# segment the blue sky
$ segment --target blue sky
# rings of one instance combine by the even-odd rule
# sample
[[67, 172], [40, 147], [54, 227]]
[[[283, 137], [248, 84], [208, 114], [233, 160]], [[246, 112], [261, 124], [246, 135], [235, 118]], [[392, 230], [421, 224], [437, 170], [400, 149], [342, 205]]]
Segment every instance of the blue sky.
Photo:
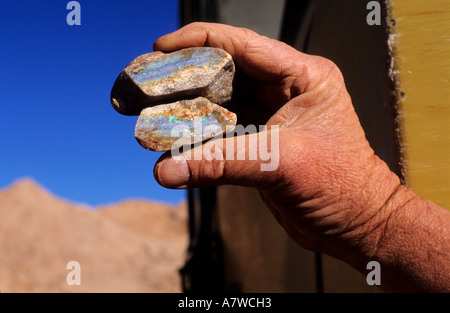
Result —
[[81, 26], [69, 26], [66, 21], [68, 1], [4, 1], [0, 9], [0, 187], [5, 187], [20, 177], [31, 177], [59, 196], [78, 202], [94, 205], [113, 202], [128, 198], [147, 198], [176, 203], [185, 198], [185, 191], [164, 189], [155, 182], [152, 172], [154, 164], [161, 154], [143, 149], [134, 138], [134, 127], [137, 117], [122, 116], [112, 108], [109, 98], [112, 85], [122, 69], [137, 56], [152, 51], [152, 44], [157, 38], [178, 28], [178, 0], [150, 1], [106, 1], [90, 0], [79, 2], [81, 6]]

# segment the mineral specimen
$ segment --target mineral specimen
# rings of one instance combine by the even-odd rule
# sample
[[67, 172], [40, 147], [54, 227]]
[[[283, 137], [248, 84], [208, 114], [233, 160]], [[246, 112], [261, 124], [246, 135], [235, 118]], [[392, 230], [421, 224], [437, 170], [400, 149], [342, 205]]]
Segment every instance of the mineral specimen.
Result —
[[211, 102], [207, 98], [199, 97], [191, 100], [182, 100], [169, 104], [155, 106], [144, 109], [141, 113], [136, 124], [135, 131], [135, 136], [138, 141], [144, 148], [156, 151], [165, 151], [178, 148], [183, 145], [189, 145], [209, 139], [215, 136], [231, 130], [236, 126], [236, 115], [226, 109]]
[[230, 55], [222, 49], [207, 47], [201, 48], [188, 48], [166, 54], [159, 51], [142, 55], [133, 60], [120, 74], [113, 86], [111, 93], [111, 101], [115, 109], [120, 113], [127, 115], [137, 115], [144, 107], [200, 96], [204, 97], [217, 104], [222, 104], [230, 100], [232, 92], [232, 82], [234, 75], [234, 63]]
[[166, 54], [161, 52], [155, 52], [142, 55], [131, 62], [120, 74], [113, 86], [111, 93], [111, 103], [118, 112], [127, 115], [136, 115], [140, 113], [135, 129], [135, 137], [144, 148], [156, 151], [167, 151], [183, 145], [191, 145], [208, 139], [233, 129], [236, 124], [236, 115], [217, 104], [226, 105], [231, 98], [232, 92], [232, 83], [235, 68], [231, 56], [222, 49], [205, 47], [203, 48], [189, 48]]

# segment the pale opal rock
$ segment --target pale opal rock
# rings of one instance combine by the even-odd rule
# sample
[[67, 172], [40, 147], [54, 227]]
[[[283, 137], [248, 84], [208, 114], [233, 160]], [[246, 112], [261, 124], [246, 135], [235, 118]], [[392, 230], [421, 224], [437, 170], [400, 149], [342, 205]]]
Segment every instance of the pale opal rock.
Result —
[[208, 99], [215, 104], [223, 104], [231, 100], [232, 90], [232, 82], [235, 70], [234, 63], [231, 56], [222, 49], [207, 47], [188, 48], [170, 53], [155, 52], [142, 55], [133, 60], [120, 74], [116, 80], [111, 92], [111, 103], [118, 112], [127, 115], [138, 115], [142, 109], [151, 106], [200, 96]]
[[150, 107], [142, 110], [135, 127], [135, 136], [137, 140], [144, 148], [155, 151], [167, 151], [172, 149], [176, 149], [183, 145], [189, 145], [209, 139], [217, 135], [233, 130], [236, 124], [236, 115], [224, 108], [213, 103], [204, 97], [199, 97], [191, 100], [183, 100], [172, 103]]
[[140, 115], [135, 128], [135, 137], [143, 147], [155, 151], [167, 151], [183, 145], [189, 145], [209, 139], [215, 136], [234, 129], [236, 122], [236, 115], [218, 104], [226, 106], [232, 95], [232, 83], [235, 71], [234, 63], [230, 55], [222, 49], [206, 47], [200, 48], [189, 48], [169, 53], [155, 52], [142, 55], [129, 63], [116, 80], [111, 91], [111, 102], [117, 111], [126, 115]]

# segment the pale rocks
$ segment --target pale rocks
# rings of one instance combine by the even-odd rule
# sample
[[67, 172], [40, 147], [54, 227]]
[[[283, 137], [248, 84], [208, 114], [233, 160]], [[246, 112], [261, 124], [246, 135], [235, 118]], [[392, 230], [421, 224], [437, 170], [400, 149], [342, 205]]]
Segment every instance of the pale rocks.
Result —
[[135, 136], [138, 141], [144, 148], [155, 151], [165, 151], [178, 148], [184, 145], [189, 145], [209, 139], [217, 135], [233, 130], [236, 124], [236, 115], [226, 109], [211, 102], [207, 98], [200, 97], [190, 100], [181, 100], [173, 103], [146, 108], [141, 113], [135, 127]]
[[170, 53], [155, 52], [142, 55], [131, 62], [120, 74], [113, 86], [111, 93], [111, 103], [118, 112], [127, 115], [140, 115], [135, 128], [135, 137], [144, 148], [156, 151], [166, 151], [184, 145], [188, 145], [203, 141], [226, 132], [233, 130], [236, 124], [236, 115], [218, 104], [225, 106], [230, 101], [232, 93], [232, 84], [235, 70], [234, 63], [231, 57], [226, 51], [216, 48], [202, 47], [204, 48], [189, 48]]
[[142, 55], [133, 60], [120, 74], [113, 86], [111, 93], [111, 101], [115, 109], [120, 113], [127, 115], [138, 115], [143, 108], [154, 105], [202, 96], [217, 104], [223, 104], [230, 100], [232, 92], [232, 82], [235, 70], [234, 63], [230, 55], [222, 49], [207, 47], [201, 48], [188, 48], [170, 53], [155, 52]]

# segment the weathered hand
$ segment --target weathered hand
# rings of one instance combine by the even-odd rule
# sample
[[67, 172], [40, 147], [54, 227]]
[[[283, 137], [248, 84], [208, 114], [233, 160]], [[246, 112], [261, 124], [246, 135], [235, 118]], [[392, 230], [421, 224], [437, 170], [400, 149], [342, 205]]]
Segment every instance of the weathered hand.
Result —
[[[341, 259], [362, 271], [368, 260], [379, 257], [380, 242], [389, 230], [388, 223], [402, 206], [416, 198], [415, 194], [401, 185], [399, 179], [374, 153], [366, 139], [338, 68], [330, 61], [321, 57], [304, 54], [281, 42], [256, 34], [250, 30], [217, 24], [194, 23], [157, 40], [154, 46], [155, 50], [169, 51], [194, 46], [209, 46], [221, 48], [230, 53], [238, 67], [253, 81], [251, 85], [256, 87], [246, 99], [270, 109], [273, 114], [266, 125], [279, 125], [279, 166], [273, 171], [261, 171], [261, 160], [226, 160], [226, 141], [234, 138], [225, 139], [221, 146], [204, 145], [195, 149], [213, 150], [224, 155], [224, 160], [176, 160], [166, 153], [155, 166], [155, 177], [161, 185], [171, 188], [199, 187], [209, 185], [230, 184], [256, 187], [278, 221], [292, 238], [302, 246], [311, 250], [323, 252]], [[245, 149], [257, 149], [248, 145]]]
[[[273, 115], [266, 125], [280, 125], [279, 144], [279, 167], [274, 171], [260, 171], [260, 161], [208, 160], [180, 162], [172, 160], [167, 154], [157, 165], [155, 171], [157, 180], [165, 187], [194, 187], [218, 184], [236, 184], [256, 187], [278, 220], [295, 240], [303, 246], [314, 250], [330, 252], [339, 239], [359, 240], [379, 224], [372, 224], [373, 218], [399, 186], [399, 181], [374, 154], [365, 137], [345, 87], [341, 73], [332, 62], [321, 57], [306, 55], [278, 41], [256, 34], [250, 30], [215, 24], [191, 24], [176, 32], [158, 39], [154, 46], [156, 50], [174, 50], [191, 46], [210, 46], [222, 48], [231, 54], [238, 67], [257, 82], [254, 101], [273, 109]], [[188, 169], [180, 168], [188, 165]]]

